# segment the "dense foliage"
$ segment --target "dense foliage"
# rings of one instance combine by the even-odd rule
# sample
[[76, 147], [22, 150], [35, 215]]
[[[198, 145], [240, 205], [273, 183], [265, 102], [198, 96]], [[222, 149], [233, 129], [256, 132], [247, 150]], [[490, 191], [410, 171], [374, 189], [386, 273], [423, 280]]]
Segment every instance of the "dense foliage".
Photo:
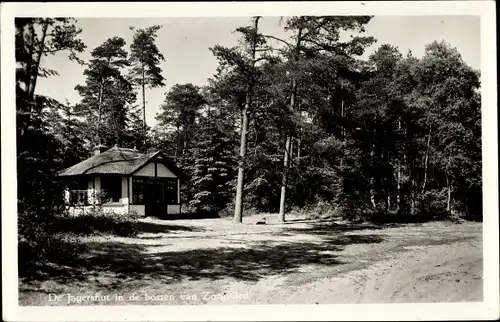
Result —
[[[78, 37], [81, 31], [75, 26], [73, 18], [15, 18], [16, 33], [15, 37], [16, 45], [15, 55], [16, 59], [16, 133], [17, 163], [18, 227], [19, 239], [27, 249], [35, 249], [35, 254], [42, 255], [51, 248], [53, 239], [51, 228], [55, 212], [61, 209], [62, 192], [53, 173], [58, 170], [83, 157], [85, 153], [79, 147], [81, 143], [78, 131], [72, 129], [76, 123], [71, 120], [71, 113], [68, 107], [48, 97], [36, 93], [37, 78], [57, 75], [57, 71], [42, 66], [43, 57], [60, 52], [67, 52], [71, 60], [81, 63], [76, 54], [83, 52], [85, 46]], [[72, 144], [75, 144], [75, 148], [69, 148]]]
[[[16, 85], [19, 229], [23, 238], [47, 233], [52, 214], [58, 205], [60, 192], [55, 172], [86, 158], [96, 144], [117, 145], [143, 150], [163, 150], [173, 157], [190, 177], [183, 188], [183, 203], [188, 211], [205, 211], [234, 214], [238, 169], [242, 175], [241, 209], [245, 211], [284, 213], [294, 207], [303, 208], [321, 204], [349, 216], [370, 213], [396, 218], [441, 215], [482, 219], [481, 137], [480, 73], [466, 64], [456, 49], [443, 42], [435, 42], [426, 46], [424, 57], [417, 58], [388, 44], [379, 45], [366, 62], [359, 58], [376, 39], [361, 36], [371, 17], [291, 17], [283, 25], [290, 35], [288, 40], [258, 33], [258, 19], [254, 18], [251, 26], [238, 28], [242, 40], [236, 47], [226, 48], [215, 44], [211, 49], [220, 65], [206, 85], [176, 84], [169, 89], [152, 128], [145, 127], [145, 88], [163, 86], [165, 78], [159, 65], [165, 59], [156, 46], [158, 26], [135, 31], [129, 53], [124, 39], [117, 35], [91, 50], [91, 61], [83, 62], [76, 56], [85, 50], [75, 19], [16, 18]], [[43, 66], [43, 56], [65, 50], [75, 63], [85, 63], [85, 83], [75, 86], [82, 100], [74, 106], [35, 93], [37, 78], [55, 76], [58, 72]], [[142, 96], [142, 105], [136, 101]]]

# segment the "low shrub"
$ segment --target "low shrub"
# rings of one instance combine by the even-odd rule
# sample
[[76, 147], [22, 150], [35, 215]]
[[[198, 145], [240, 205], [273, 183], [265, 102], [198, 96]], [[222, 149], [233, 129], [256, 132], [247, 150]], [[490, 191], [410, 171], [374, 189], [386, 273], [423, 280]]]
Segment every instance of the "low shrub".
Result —
[[227, 218], [235, 216], [234, 215], [234, 208], [230, 207], [225, 207], [225, 208], [218, 212], [219, 217], [223, 218]]
[[364, 211], [360, 216], [366, 221], [378, 224], [399, 223], [397, 224], [414, 223], [421, 223], [433, 221], [454, 220], [450, 214], [442, 211], [437, 212], [421, 211], [417, 213], [413, 214], [406, 212], [402, 212], [392, 211], [388, 212], [380, 211]]
[[309, 219], [325, 219], [338, 218], [341, 214], [341, 209], [336, 205], [332, 203], [324, 201], [320, 201], [314, 204], [310, 204], [303, 207], [294, 207], [291, 212], [292, 213], [304, 216]]
[[54, 233], [55, 232], [56, 212], [62, 212], [62, 209], [52, 209], [49, 207], [29, 207], [21, 210], [18, 214], [18, 242], [19, 252], [25, 254], [34, 258], [43, 257], [47, 254], [56, 251], [60, 243], [60, 236]]
[[18, 213], [18, 268], [19, 276], [31, 276], [35, 275], [38, 269], [38, 264], [45, 262], [49, 259], [58, 256], [63, 253], [64, 243], [64, 235], [56, 233], [56, 224], [57, 218], [56, 213], [64, 213], [63, 208], [51, 207], [23, 207]]
[[97, 207], [90, 212], [81, 215], [71, 216], [61, 216], [56, 218], [55, 223], [55, 231], [62, 233], [72, 233], [80, 235], [110, 234], [125, 237], [137, 235], [137, 219], [141, 217], [136, 212], [131, 212], [127, 214], [119, 214], [114, 212], [104, 211], [101, 207]]
[[[225, 205], [227, 206], [221, 210], [217, 212], [218, 216], [222, 218], [226, 218], [233, 217], [235, 212], [235, 207], [234, 200]], [[261, 212], [254, 208], [247, 202], [243, 202], [243, 213], [242, 215], [243, 217], [252, 215]]]
[[188, 203], [182, 203], [181, 206], [181, 213], [187, 214], [194, 213], [195, 211], [194, 207], [193, 207]]

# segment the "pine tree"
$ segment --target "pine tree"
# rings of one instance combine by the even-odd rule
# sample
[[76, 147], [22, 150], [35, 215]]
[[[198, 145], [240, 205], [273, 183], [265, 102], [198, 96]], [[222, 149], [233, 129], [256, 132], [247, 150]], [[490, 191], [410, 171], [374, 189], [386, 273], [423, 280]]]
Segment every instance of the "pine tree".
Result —
[[119, 37], [112, 37], [94, 49], [91, 53], [92, 58], [84, 72], [86, 78], [85, 85], [77, 85], [75, 88], [82, 98], [76, 109], [77, 113], [87, 121], [89, 128], [87, 140], [93, 145], [103, 144], [110, 146], [121, 143], [126, 133], [128, 111], [136, 99], [131, 82], [123, 73], [124, 69], [130, 65], [127, 53], [124, 49], [125, 41]]
[[57, 111], [62, 105], [56, 100], [36, 93], [38, 77], [56, 76], [58, 72], [43, 65], [45, 56], [61, 52], [68, 52], [70, 61], [82, 62], [76, 55], [85, 49], [85, 45], [79, 38], [81, 30], [76, 27], [76, 20], [68, 18], [15, 18], [16, 96], [16, 129], [18, 217], [19, 259], [25, 261], [28, 250], [30, 259], [43, 257], [51, 249], [55, 236], [50, 228], [57, 210], [62, 210], [62, 198], [56, 198], [62, 194], [62, 188], [55, 175], [60, 168], [65, 153], [57, 129], [61, 126]]
[[265, 44], [265, 39], [258, 33], [258, 24], [260, 17], [253, 17], [253, 27], [241, 27], [236, 30], [242, 34], [241, 44], [244, 50], [237, 48], [227, 48], [217, 45], [211, 49], [214, 54], [218, 59], [222, 66], [228, 66], [241, 77], [244, 85], [245, 100], [241, 107], [240, 147], [238, 165], [238, 177], [236, 189], [236, 193], [234, 215], [234, 223], [242, 223], [243, 205], [244, 173], [246, 157], [248, 124], [249, 122], [249, 115], [252, 111], [252, 107], [253, 93], [257, 77], [256, 64], [257, 60], [261, 60], [256, 58], [257, 50]]
[[[424, 103], [424, 108], [419, 119], [419, 127], [423, 130], [420, 134], [420, 139], [417, 143], [421, 151], [420, 158], [423, 162], [419, 183], [422, 188], [422, 194], [426, 193], [424, 184], [431, 184], [429, 176], [429, 153], [434, 155], [431, 167], [440, 172], [444, 180], [440, 180], [442, 186], [446, 192], [446, 212], [455, 216], [467, 213], [468, 193], [478, 189], [478, 184], [480, 176], [480, 129], [479, 125], [481, 115], [478, 102], [479, 92], [479, 73], [466, 65], [458, 51], [445, 43], [434, 42], [426, 46], [426, 55], [420, 60], [416, 74], [419, 84], [415, 89], [420, 97], [419, 101], [412, 100], [407, 103], [419, 108]], [[480, 199], [476, 191], [473, 198]]]
[[162, 26], [156, 25], [143, 29], [135, 30], [134, 26], [129, 28], [134, 32], [133, 41], [130, 47], [131, 53], [131, 57], [130, 57], [132, 65], [131, 75], [133, 79], [133, 83], [141, 88], [142, 94], [142, 105], [144, 133], [147, 133], [146, 110], [146, 88], [150, 88], [163, 87], [165, 79], [162, 75], [162, 70], [158, 65], [166, 60], [160, 52], [155, 42], [157, 37], [157, 33], [161, 28]]
[[[399, 121], [398, 116], [401, 112], [393, 102], [397, 97], [392, 94], [392, 80], [402, 56], [397, 49], [390, 45], [384, 44], [379, 47], [369, 58], [367, 63], [364, 67], [367, 77], [361, 84], [358, 94], [355, 116], [360, 129], [356, 136], [355, 146], [364, 152], [363, 162], [365, 166], [360, 170], [364, 177], [360, 187], [364, 184], [369, 190], [360, 192], [367, 196], [367, 202], [374, 211], [380, 203], [384, 204], [385, 211], [389, 211], [391, 203], [391, 193], [394, 175], [393, 171], [397, 168], [399, 178], [401, 178], [401, 169], [397, 147], [398, 141], [397, 125]], [[399, 200], [395, 207], [401, 206]]]
[[158, 126], [165, 130], [172, 132], [177, 137], [176, 141], [177, 147], [175, 155], [176, 158], [182, 158], [192, 142], [196, 126], [196, 120], [198, 112], [205, 103], [205, 99], [200, 92], [200, 88], [192, 84], [176, 84], [166, 93], [164, 103], [160, 106], [161, 111], [157, 114], [156, 119], [158, 122]]
[[234, 155], [234, 150], [236, 145], [231, 134], [232, 130], [232, 125], [228, 116], [224, 109], [217, 110], [209, 106], [206, 112], [206, 116], [201, 117], [198, 125], [194, 142], [191, 152], [193, 156], [194, 161], [191, 167], [191, 178], [193, 189], [193, 195], [189, 205], [198, 211], [218, 212], [224, 209], [233, 196], [232, 191], [232, 186], [235, 175], [235, 171], [236, 161]]
[[58, 143], [53, 134], [49, 132], [49, 127], [58, 125], [48, 123], [48, 114], [53, 109], [57, 109], [61, 104], [53, 99], [42, 95], [35, 94], [38, 78], [58, 75], [56, 71], [50, 69], [43, 65], [43, 57], [61, 52], [68, 52], [70, 60], [82, 63], [77, 54], [83, 52], [85, 46], [79, 38], [81, 30], [76, 27], [76, 20], [68, 18], [15, 18], [16, 32], [15, 38], [16, 48], [16, 109], [17, 135], [18, 189], [19, 210], [21, 214], [24, 206], [47, 206], [46, 202], [50, 201], [45, 194], [51, 195], [50, 183], [54, 181], [53, 175], [58, 168], [58, 164], [53, 160], [60, 160]]
[[[289, 41], [271, 36], [266, 36], [285, 44], [284, 55], [287, 60], [286, 68], [289, 76], [283, 80], [289, 84], [287, 104], [287, 112], [290, 120], [296, 119], [296, 109], [299, 103], [300, 80], [303, 76], [308, 74], [307, 67], [309, 66], [308, 61], [319, 53], [325, 52], [335, 56], [361, 56], [365, 48], [374, 42], [373, 37], [352, 37], [348, 42], [340, 42], [340, 31], [350, 30], [356, 32], [363, 32], [365, 24], [369, 22], [371, 18], [367, 16], [342, 16], [314, 17], [302, 16], [288, 18], [283, 29], [291, 31], [293, 35]], [[281, 186], [280, 208], [278, 218], [280, 222], [285, 222], [285, 207], [288, 171], [290, 171], [290, 161], [293, 139], [296, 127], [291, 121], [285, 132], [285, 142], [283, 156], [283, 170]]]
[[[161, 107], [161, 112], [157, 114], [156, 118], [158, 122], [155, 133], [162, 133], [163, 141], [157, 143], [169, 144], [175, 141], [175, 147], [170, 145], [170, 150], [174, 150], [174, 158], [182, 170], [190, 177], [192, 174], [194, 160], [192, 150], [196, 142], [195, 135], [198, 129], [197, 121], [201, 110], [204, 106], [206, 102], [199, 87], [192, 84], [175, 84], [165, 96], [165, 100]], [[191, 200], [193, 195], [193, 181], [189, 180], [182, 191], [183, 195], [182, 200]], [[161, 150], [168, 150], [168, 147]]]

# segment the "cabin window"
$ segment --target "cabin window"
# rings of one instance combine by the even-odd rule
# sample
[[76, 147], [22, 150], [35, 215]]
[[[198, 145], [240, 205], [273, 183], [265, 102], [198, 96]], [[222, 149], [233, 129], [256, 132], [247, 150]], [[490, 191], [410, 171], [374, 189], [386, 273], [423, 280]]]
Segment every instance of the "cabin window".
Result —
[[178, 202], [178, 186], [177, 179], [163, 179], [163, 184], [165, 200], [165, 203], [170, 204], [177, 204]]
[[68, 193], [68, 197], [67, 201], [72, 205], [88, 205], [88, 180], [81, 178], [77, 179], [71, 180], [67, 183]]
[[165, 178], [143, 177], [133, 177], [133, 185], [132, 192], [133, 190], [132, 202], [135, 204], [157, 203], [170, 204], [178, 204], [178, 179], [174, 178]]
[[103, 201], [106, 202], [119, 202], [121, 197], [121, 177], [117, 176], [104, 176], [106, 177], [101, 177], [101, 189], [103, 193]]
[[141, 178], [134, 177], [132, 183], [133, 188], [132, 189], [133, 192], [132, 201], [135, 204], [144, 204], [144, 199], [145, 183], [145, 179]]
[[88, 187], [88, 180], [84, 179], [78, 179], [70, 181], [68, 185], [70, 190], [86, 190]]

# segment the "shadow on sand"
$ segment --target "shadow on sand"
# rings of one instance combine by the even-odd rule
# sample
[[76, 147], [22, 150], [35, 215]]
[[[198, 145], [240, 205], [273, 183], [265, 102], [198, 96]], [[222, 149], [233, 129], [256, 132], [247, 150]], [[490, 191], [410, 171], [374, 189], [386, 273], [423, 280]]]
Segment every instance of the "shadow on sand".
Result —
[[316, 221], [298, 220], [294, 223], [307, 223], [310, 225], [307, 227], [295, 228], [285, 228], [283, 232], [286, 233], [299, 233], [303, 234], [324, 235], [335, 235], [340, 233], [349, 232], [368, 230], [379, 230], [389, 228], [394, 228], [403, 226], [403, 224], [391, 223], [382, 224], [370, 223], [342, 223], [342, 224], [329, 221]]
[[125, 237], [134, 237], [141, 233], [165, 233], [173, 231], [203, 231], [203, 229], [189, 226], [169, 224], [168, 222], [150, 222], [127, 219], [119, 219], [119, 217], [93, 216], [81, 216], [73, 218], [69, 217], [56, 218], [52, 225], [52, 230], [56, 233], [71, 233], [79, 235], [110, 234]]
[[156, 218], [162, 220], [188, 220], [205, 219], [209, 219], [222, 218], [216, 213], [218, 212], [210, 212], [206, 211], [208, 212], [199, 212], [193, 213], [193, 212], [177, 214], [170, 214], [162, 216], [154, 217], [152, 218]]
[[[355, 244], [380, 243], [384, 236], [367, 234], [344, 234], [340, 231], [322, 231], [319, 227], [317, 230], [289, 230], [283, 234], [312, 234], [320, 236], [320, 242], [279, 242], [275, 241], [245, 242], [245, 248], [222, 247], [197, 250], [159, 252], [149, 252], [151, 246], [113, 242], [63, 243], [56, 255], [49, 256], [48, 261], [43, 263], [33, 263], [20, 250], [19, 257], [19, 276], [26, 281], [55, 280], [62, 283], [85, 282], [91, 277], [103, 274], [113, 277], [111, 284], [104, 286], [108, 288], [115, 288], [125, 280], [129, 283], [152, 279], [166, 284], [180, 281], [205, 279], [214, 280], [229, 278], [245, 281], [256, 281], [266, 276], [297, 271], [301, 266], [310, 264], [332, 266], [348, 263], [346, 258], [339, 258], [338, 254], [346, 245]], [[151, 226], [147, 223], [142, 227], [143, 231], [160, 232], [159, 228]], [[167, 230], [173, 228], [169, 225], [165, 225]]]

